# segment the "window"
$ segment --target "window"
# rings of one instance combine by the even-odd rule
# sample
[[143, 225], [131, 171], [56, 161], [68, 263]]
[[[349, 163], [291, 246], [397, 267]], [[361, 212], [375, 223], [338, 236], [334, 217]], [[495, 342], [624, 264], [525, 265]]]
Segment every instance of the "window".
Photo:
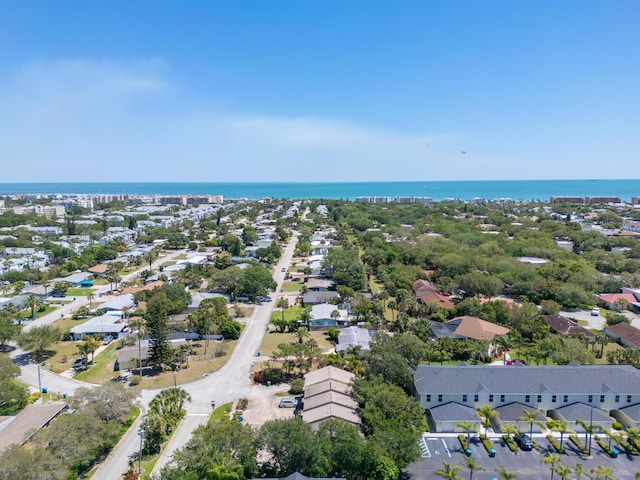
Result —
[[489, 402], [493, 402], [494, 400], [494, 396], [495, 395], [491, 394], [489, 396]]
[[468, 397], [465, 393], [462, 397], [462, 401], [465, 402], [467, 402], [468, 401]]
[[627, 403], [631, 403], [631, 395], [627, 395]]
[[620, 402], [620, 395], [618, 394], [619, 395], [615, 395], [615, 402], [618, 403]]
[[542, 402], [542, 395], [537, 395], [537, 402], [540, 403]]
[[505, 396], [506, 395], [502, 394], [500, 396], [500, 402], [503, 403], [505, 402]]
[[604, 403], [605, 401], [605, 395], [600, 395], [600, 403]]
[[474, 402], [478, 402], [479, 401], [479, 397], [478, 394], [475, 394], [474, 397]]
[[593, 395], [589, 395], [588, 398], [588, 402], [591, 403], [593, 402]]
[[557, 401], [557, 397], [558, 396], [554, 395], [552, 397], [552, 403], [555, 403]]
[[431, 402], [431, 395], [426, 395], [426, 402]]
[[530, 395], [526, 395], [525, 398], [525, 402], [528, 403], [530, 402]]
[[564, 395], [563, 398], [563, 402], [566, 403], [568, 402], [568, 395]]
[[442, 395], [440, 395], [442, 394], [438, 395], [438, 402], [442, 402]]

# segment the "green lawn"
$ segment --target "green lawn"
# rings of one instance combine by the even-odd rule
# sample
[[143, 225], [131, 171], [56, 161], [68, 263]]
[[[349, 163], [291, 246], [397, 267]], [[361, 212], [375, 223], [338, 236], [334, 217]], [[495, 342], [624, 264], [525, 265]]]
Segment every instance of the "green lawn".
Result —
[[69, 288], [66, 293], [67, 297], [71, 297], [88, 296], [89, 294], [94, 293], [94, 289], [90, 288]]
[[228, 418], [232, 409], [233, 404], [234, 403], [230, 402], [217, 407], [209, 417], [208, 423], [211, 423], [216, 420]]
[[[292, 333], [279, 333], [272, 331], [264, 335], [260, 350], [261, 355], [270, 356], [273, 351], [278, 349], [278, 345], [285, 343], [291, 343], [297, 341], [297, 337]], [[309, 333], [311, 338], [315, 339], [319, 348], [332, 348], [333, 346], [329, 341], [325, 331], [313, 331]]]
[[300, 282], [285, 282], [282, 287], [282, 291], [285, 292], [299, 292], [302, 288], [302, 283]]
[[119, 374], [113, 371], [113, 366], [117, 357], [117, 342], [112, 342], [105, 350], [95, 357], [94, 362], [89, 369], [74, 375], [74, 379], [91, 383], [102, 384], [110, 380]]
[[[298, 306], [294, 306], [285, 310], [284, 316], [285, 320], [298, 320], [305, 308]], [[275, 309], [272, 313], [271, 320], [278, 320], [282, 318], [282, 311], [279, 309]]]

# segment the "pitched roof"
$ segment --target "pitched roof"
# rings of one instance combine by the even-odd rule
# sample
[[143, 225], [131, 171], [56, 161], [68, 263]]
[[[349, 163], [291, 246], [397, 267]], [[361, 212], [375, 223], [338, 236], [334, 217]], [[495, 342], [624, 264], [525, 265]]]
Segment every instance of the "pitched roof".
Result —
[[354, 374], [332, 366], [328, 366], [308, 373], [304, 375], [305, 387], [326, 381], [327, 380], [332, 380], [344, 383], [344, 384], [349, 385], [355, 377]]
[[134, 294], [141, 291], [150, 291], [154, 289], [162, 286], [166, 282], [159, 280], [148, 284], [142, 287], [128, 287], [124, 289], [122, 293], [125, 294]]
[[366, 350], [370, 349], [371, 334], [367, 329], [351, 326], [341, 330], [338, 337], [338, 345], [336, 345], [336, 351], [347, 350], [352, 347], [359, 346]]
[[304, 392], [305, 400], [314, 396], [322, 394], [329, 391], [340, 393], [347, 395], [352, 395], [352, 390], [350, 386], [342, 382], [333, 380], [326, 380], [326, 381], [307, 386], [306, 384], [304, 388]]
[[434, 303], [444, 308], [449, 309], [456, 307], [448, 300], [448, 298], [440, 294], [433, 292], [434, 293], [429, 293], [419, 296], [418, 298], [424, 305], [428, 305]]
[[599, 294], [598, 297], [600, 300], [606, 303], [611, 304], [615, 303], [621, 300], [623, 300], [629, 303], [635, 302], [637, 301], [635, 297], [632, 293], [614, 293], [610, 294]]
[[552, 330], [561, 335], [568, 335], [575, 334], [573, 335], [583, 334], [591, 338], [595, 338], [596, 334], [585, 328], [579, 325], [575, 322], [559, 314], [545, 315], [546, 322]]
[[478, 416], [473, 408], [459, 404], [455, 402], [451, 402], [435, 407], [429, 409], [429, 412], [434, 420], [435, 421], [454, 421], [462, 423], [466, 421], [475, 422], [480, 422], [480, 417]]
[[419, 365], [414, 372], [414, 383], [418, 394], [434, 393], [459, 395], [473, 393], [481, 387], [487, 391], [502, 394], [524, 395], [539, 391], [548, 391], [558, 394], [592, 394], [606, 389], [623, 394], [640, 395], [640, 371], [631, 366], [619, 365], [578, 366], [574, 365], [558, 366], [528, 366], [520, 368], [506, 368], [502, 366], [481, 366], [461, 365], [455, 366]]
[[106, 272], [108, 268], [108, 265], [103, 263], [104, 264], [99, 264], [94, 266], [87, 269], [88, 272], [93, 273], [101, 274]]
[[308, 410], [305, 409], [302, 413], [302, 417], [305, 422], [312, 424], [318, 423], [329, 418], [339, 418], [354, 424], [359, 425], [361, 424], [361, 420], [356, 411], [352, 408], [346, 407], [335, 403], [332, 403]]
[[600, 422], [613, 422], [612, 418], [604, 411], [596, 407], [592, 407], [589, 405], [578, 402], [566, 406], [555, 409], [555, 411], [568, 421], [574, 422], [578, 419], [587, 420], [593, 418], [593, 421]]
[[328, 391], [319, 394], [304, 398], [304, 410], [310, 410], [329, 404], [337, 404], [354, 409], [358, 409], [358, 404], [351, 396], [336, 392]]
[[[500, 422], [518, 422], [520, 416], [521, 418], [524, 414], [523, 408], [530, 412], [536, 411], [536, 409], [524, 404], [517, 402], [513, 402], [502, 406], [495, 409], [499, 414]], [[543, 422], [546, 421], [546, 417], [539, 411], [536, 416], [536, 420]]]
[[477, 340], [493, 340], [495, 337], [508, 334], [510, 329], [489, 322], [475, 317], [467, 316], [458, 317], [446, 323], [458, 326], [457, 327], [454, 332], [458, 335]]
[[417, 294], [422, 293], [437, 292], [437, 290], [433, 284], [427, 280], [419, 279], [414, 282], [412, 287], [413, 291]]
[[615, 325], [610, 326], [606, 326], [604, 330], [606, 333], [610, 332], [619, 337], [629, 342], [640, 346], [640, 329], [637, 328], [625, 322], [620, 323]]

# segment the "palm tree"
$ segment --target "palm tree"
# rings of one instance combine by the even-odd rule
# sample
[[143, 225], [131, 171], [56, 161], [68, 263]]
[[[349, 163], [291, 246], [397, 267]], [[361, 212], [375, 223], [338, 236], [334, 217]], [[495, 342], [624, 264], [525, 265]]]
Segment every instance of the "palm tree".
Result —
[[634, 428], [629, 428], [625, 431], [627, 431], [627, 440], [633, 447], [637, 448], [637, 447], [640, 443], [640, 429]]
[[485, 427], [485, 435], [490, 427], [493, 419], [499, 417], [499, 413], [490, 405], [483, 405], [476, 408], [476, 412], [482, 419], [483, 426]]
[[598, 466], [591, 469], [590, 471], [592, 475], [591, 476], [592, 480], [616, 480], [612, 467]]
[[553, 480], [554, 473], [558, 464], [560, 464], [561, 460], [559, 455], [555, 454], [549, 454], [547, 455], [541, 459], [541, 463], [543, 463], [549, 465], [551, 472], [551, 480]]
[[535, 411], [530, 411], [523, 407], [523, 415], [517, 418], [518, 421], [524, 421], [530, 425], [530, 429], [529, 436], [533, 435], [532, 434], [533, 426], [535, 424], [542, 426], [544, 426], [544, 422], [537, 420], [538, 414], [543, 414], [544, 416], [544, 411], [540, 409], [534, 410]]
[[467, 443], [469, 443], [470, 439], [470, 435], [472, 432], [476, 432], [476, 422], [467, 421], [459, 423], [455, 425], [465, 431], [467, 435]]
[[287, 298], [283, 297], [277, 300], [275, 307], [276, 306], [277, 308], [281, 308], [282, 316], [282, 322], [286, 321], [285, 320], [285, 310], [289, 308], [289, 303]]
[[513, 480], [517, 478], [517, 474], [516, 473], [507, 471], [505, 467], [501, 464], [495, 471], [499, 474], [500, 480]]
[[76, 346], [77, 353], [82, 356], [87, 357], [90, 353], [90, 346], [86, 341], [81, 343]]
[[443, 461], [443, 469], [438, 469], [435, 473], [446, 480], [464, 480], [458, 473], [461, 467], [459, 466], [452, 466], [447, 462]]
[[576, 480], [583, 480], [585, 475], [584, 470], [583, 464], [579, 462], [578, 461], [574, 467], [574, 471]]
[[569, 480], [572, 469], [570, 466], [566, 466], [561, 464], [558, 464], [555, 468], [555, 473], [557, 473], [562, 480]]
[[512, 343], [510, 339], [507, 335], [503, 335], [496, 337], [494, 340], [495, 344], [501, 348], [503, 352], [503, 364], [506, 365], [507, 359], [506, 361], [506, 357], [508, 350], [508, 349], [512, 347]]
[[561, 420], [548, 420], [547, 424], [547, 428], [553, 431], [560, 432], [560, 445], [562, 448], [563, 441], [563, 437], [564, 433], [571, 431], [567, 428], [568, 424], [568, 420]]
[[467, 456], [463, 459], [462, 466], [467, 469], [468, 469], [470, 473], [469, 480], [473, 480], [473, 471], [483, 471], [487, 470], [481, 465], [476, 462], [475, 457], [471, 456]]
[[37, 296], [33, 294], [29, 294], [26, 300], [25, 304], [31, 311], [31, 319], [35, 318], [35, 308], [38, 307], [42, 304], [42, 300]]
[[95, 298], [95, 295], [93, 291], [90, 291], [86, 296], [89, 301], [90, 305], [90, 309], [93, 309], [92, 302]]
[[506, 423], [502, 425], [502, 431], [508, 436], [515, 435], [518, 433], [518, 429], [514, 424], [508, 423]]
[[90, 336], [90, 337], [85, 338], [84, 343], [85, 344], [87, 344], [87, 348], [89, 352], [90, 354], [91, 352], [91, 361], [93, 364], [94, 357], [94, 353], [98, 348], [100, 344], [96, 338]]
[[580, 418], [576, 419], [576, 423], [584, 428], [585, 432], [585, 445], [588, 449], [589, 457], [591, 454], [591, 439], [594, 433], [597, 433], [603, 431], [603, 428], [599, 425], [594, 425]]
[[137, 333], [138, 340], [138, 344], [139, 356], [138, 354], [139, 362], [139, 375], [142, 376], [141, 363], [142, 363], [141, 350], [141, 341], [146, 331], [146, 322], [144, 318], [140, 317], [130, 321], [129, 324], [130, 328], [136, 329]]
[[310, 335], [308, 329], [305, 327], [300, 327], [295, 331], [297, 332], [294, 332], [298, 342], [300, 344], [304, 343], [304, 339], [309, 337]]

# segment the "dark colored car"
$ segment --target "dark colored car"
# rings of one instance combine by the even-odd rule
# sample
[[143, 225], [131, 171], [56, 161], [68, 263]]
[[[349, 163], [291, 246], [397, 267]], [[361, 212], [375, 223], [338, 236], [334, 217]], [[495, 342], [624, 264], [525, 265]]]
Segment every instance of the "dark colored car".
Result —
[[519, 433], [515, 436], [515, 440], [519, 447], [524, 451], [531, 451], [533, 447], [533, 443], [528, 435], [523, 433]]

